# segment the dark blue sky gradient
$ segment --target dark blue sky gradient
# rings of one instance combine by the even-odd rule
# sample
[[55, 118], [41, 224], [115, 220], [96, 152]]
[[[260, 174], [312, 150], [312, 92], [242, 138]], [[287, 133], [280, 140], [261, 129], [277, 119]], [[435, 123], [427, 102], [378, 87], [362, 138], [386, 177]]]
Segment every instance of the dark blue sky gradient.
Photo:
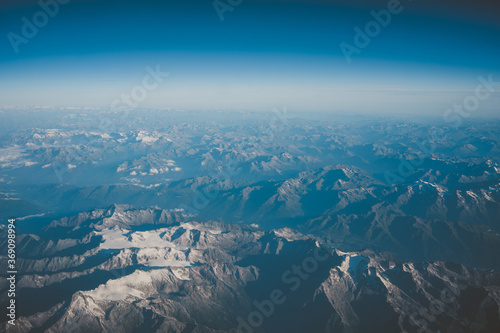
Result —
[[[346, 63], [339, 45], [342, 41], [353, 44], [355, 26], [363, 27], [371, 19], [370, 10], [378, 11], [386, 8], [388, 2], [344, 1], [244, 1], [231, 12], [226, 12], [224, 22], [220, 21], [211, 1], [73, 1], [60, 7], [60, 11], [28, 44], [19, 46], [19, 53], [15, 53], [6, 36], [9, 32], [20, 34], [23, 16], [30, 18], [39, 8], [35, 2], [25, 0], [18, 3], [0, 6], [0, 86], [5, 104], [106, 105], [119, 93], [129, 91], [144, 75], [144, 67], [158, 64], [172, 75], [167, 88], [157, 91], [145, 105], [202, 108], [231, 108], [270, 109], [278, 104], [323, 110], [343, 111], [348, 100], [337, 103], [331, 91], [403, 89], [410, 90], [453, 90], [474, 89], [478, 76], [500, 72], [500, 18], [498, 6], [487, 2], [444, 2], [437, 6], [429, 1], [402, 1], [403, 12], [392, 17], [391, 23], [359, 54], [353, 54], [351, 64]], [[246, 100], [254, 100], [264, 87], [268, 93], [260, 103], [248, 104]], [[450, 100], [449, 96], [434, 103], [437, 110]], [[305, 94], [301, 100], [286, 97], [302, 90]], [[363, 104], [355, 107], [346, 109], [362, 112]], [[199, 105], [191, 104], [193, 97], [199, 100]], [[200, 100], [197, 92], [205, 96], [206, 100]]]

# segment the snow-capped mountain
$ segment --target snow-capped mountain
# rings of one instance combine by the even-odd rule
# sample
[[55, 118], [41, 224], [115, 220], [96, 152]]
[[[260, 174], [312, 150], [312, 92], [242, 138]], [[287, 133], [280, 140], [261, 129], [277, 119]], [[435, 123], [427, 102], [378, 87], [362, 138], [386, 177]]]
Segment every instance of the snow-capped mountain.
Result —
[[[136, 209], [130, 206], [115, 205], [109, 208], [86, 212], [51, 223], [40, 236], [25, 234], [18, 237], [21, 253], [19, 261], [18, 302], [36, 301], [21, 309], [13, 332], [42, 330], [46, 332], [134, 332], [185, 332], [338, 332], [415, 332], [426, 329], [444, 332], [494, 332], [500, 328], [500, 275], [446, 262], [404, 262], [389, 254], [376, 254], [372, 251], [346, 252], [324, 246], [316, 237], [303, 235], [286, 227], [267, 231], [256, 227], [215, 222], [199, 222], [179, 211], [167, 211], [156, 208]], [[2, 290], [8, 286], [2, 280]]]

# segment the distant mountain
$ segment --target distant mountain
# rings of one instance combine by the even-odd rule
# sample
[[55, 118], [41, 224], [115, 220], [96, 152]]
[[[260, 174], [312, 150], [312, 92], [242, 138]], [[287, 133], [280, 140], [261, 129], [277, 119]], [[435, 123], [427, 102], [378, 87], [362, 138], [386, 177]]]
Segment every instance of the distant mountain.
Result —
[[[17, 331], [50, 332], [72, 331], [89, 332], [236, 332], [310, 332], [499, 332], [500, 212], [500, 120], [470, 119], [457, 129], [439, 119], [418, 119], [312, 114], [292, 116], [285, 113], [207, 112], [137, 109], [125, 114], [95, 109], [39, 110], [4, 109], [0, 116], [0, 244], [5, 250], [7, 218], [16, 218], [19, 282]], [[0, 281], [1, 307], [6, 303], [6, 280]]]
[[500, 186], [490, 186], [496, 182], [500, 167], [486, 163], [472, 173], [459, 175], [452, 173], [444, 175], [430, 171], [420, 179], [402, 184], [384, 184], [360, 168], [344, 165], [328, 166], [315, 170], [301, 172], [289, 179], [242, 184], [207, 176], [188, 179], [153, 187], [141, 187], [130, 185], [119, 185], [79, 188], [71, 186], [35, 187], [25, 191], [26, 198], [49, 210], [67, 214], [115, 203], [140, 205], [144, 206], [155, 205], [164, 209], [175, 209], [180, 207], [202, 220], [222, 220], [234, 223], [255, 223], [264, 228], [292, 227], [306, 233], [314, 234], [333, 246], [351, 251], [357, 251], [367, 248], [377, 251], [388, 251], [410, 260], [450, 260], [476, 267], [500, 269], [500, 262], [494, 254], [500, 249]]

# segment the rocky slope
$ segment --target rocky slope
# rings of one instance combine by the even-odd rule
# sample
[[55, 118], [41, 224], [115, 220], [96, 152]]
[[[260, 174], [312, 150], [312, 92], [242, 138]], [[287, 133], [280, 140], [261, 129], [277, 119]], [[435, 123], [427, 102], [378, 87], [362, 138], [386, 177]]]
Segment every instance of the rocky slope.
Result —
[[[18, 239], [20, 258], [18, 262], [18, 321], [12, 332], [264, 332], [414, 332], [425, 330], [447, 332], [497, 332], [500, 328], [500, 274], [470, 269], [450, 262], [405, 262], [387, 254], [376, 254], [372, 251], [346, 252], [327, 247], [312, 236], [305, 236], [288, 228], [265, 231], [257, 227], [216, 222], [197, 222], [180, 211], [165, 211], [157, 208], [137, 209], [130, 206], [115, 205], [105, 210], [96, 210], [52, 222], [41, 235], [20, 235]], [[0, 293], [4, 298], [6, 285], [3, 280]]]

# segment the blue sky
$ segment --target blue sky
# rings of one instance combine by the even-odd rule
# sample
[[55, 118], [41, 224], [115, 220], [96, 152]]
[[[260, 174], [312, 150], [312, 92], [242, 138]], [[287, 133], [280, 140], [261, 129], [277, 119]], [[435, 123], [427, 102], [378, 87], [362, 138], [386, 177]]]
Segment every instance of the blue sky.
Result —
[[[392, 15], [391, 22], [347, 63], [339, 44], [343, 42], [354, 44], [355, 26], [363, 28], [373, 18], [369, 12], [387, 9], [387, 1], [243, 1], [225, 14], [222, 22], [211, 1], [105, 1], [75, 0], [60, 6], [58, 13], [25, 44], [19, 44], [17, 54], [8, 39], [10, 32], [22, 36], [23, 16], [31, 19], [41, 8], [35, 1], [24, 0], [0, 7], [0, 105], [109, 106], [114, 99], [141, 83], [146, 67], [158, 65], [171, 75], [140, 104], [145, 107], [169, 107], [181, 109], [226, 109], [269, 110], [286, 105], [289, 110], [367, 113], [411, 113], [436, 114], [473, 92], [478, 82], [477, 77], [491, 74], [500, 82], [500, 31], [498, 6], [486, 2], [444, 1], [440, 6], [424, 0], [417, 2], [401, 1], [402, 13]], [[500, 98], [494, 94], [481, 104], [480, 115], [497, 115]]]

